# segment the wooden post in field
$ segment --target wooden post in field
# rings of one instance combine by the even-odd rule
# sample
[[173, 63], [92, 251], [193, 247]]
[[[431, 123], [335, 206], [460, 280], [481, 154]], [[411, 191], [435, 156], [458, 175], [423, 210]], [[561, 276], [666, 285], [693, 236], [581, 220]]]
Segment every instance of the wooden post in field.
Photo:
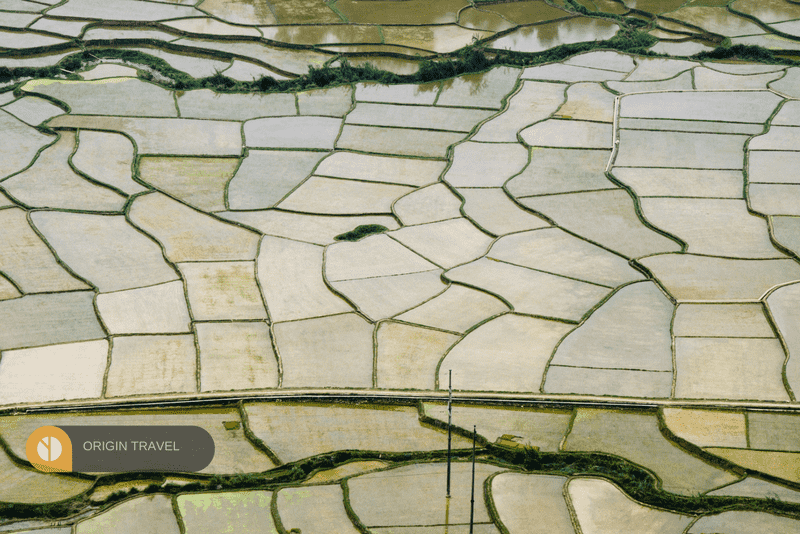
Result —
[[471, 499], [470, 522], [469, 534], [473, 534], [474, 514], [474, 505], [475, 497], [474, 499], [475, 489], [475, 467], [476, 429], [476, 425], [473, 428], [473, 440], [472, 463], [472, 480]]
[[451, 403], [452, 399], [452, 370], [449, 370], [449, 383], [448, 408], [448, 441], [447, 464], [447, 477], [446, 495], [449, 500], [451, 494], [451, 431], [452, 407]]

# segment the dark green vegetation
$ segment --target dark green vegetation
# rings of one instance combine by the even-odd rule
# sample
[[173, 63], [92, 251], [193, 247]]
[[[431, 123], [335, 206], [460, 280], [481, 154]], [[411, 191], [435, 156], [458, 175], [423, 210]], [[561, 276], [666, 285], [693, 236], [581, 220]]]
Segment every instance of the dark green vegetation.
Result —
[[[220, 73], [204, 78], [196, 78], [172, 67], [163, 60], [139, 51], [115, 49], [111, 48], [87, 50], [65, 57], [54, 66], [9, 68], [0, 66], [0, 83], [29, 78], [53, 78], [59, 76], [69, 79], [80, 79], [75, 72], [102, 59], [116, 59], [132, 65], [148, 68], [140, 72], [140, 77], [175, 90], [186, 90], [208, 88], [221, 92], [255, 93], [260, 92], [292, 92], [317, 87], [346, 84], [363, 81], [372, 81], [385, 84], [420, 83], [448, 79], [458, 75], [481, 72], [498, 65], [525, 67], [565, 60], [573, 55], [594, 50], [612, 50], [633, 54], [660, 57], [671, 57], [664, 54], [657, 54], [647, 50], [659, 40], [639, 29], [644, 21], [630, 18], [623, 19], [616, 15], [589, 12], [588, 15], [615, 19], [620, 25], [620, 30], [612, 39], [561, 45], [542, 52], [530, 53], [488, 49], [477, 43], [466, 47], [455, 53], [422, 61], [416, 74], [401, 75], [379, 69], [368, 63], [360, 66], [351, 65], [345, 56], [333, 61], [321, 67], [309, 66], [308, 74], [292, 79], [279, 81], [269, 76], [247, 82], [232, 79]], [[742, 45], [728, 46], [724, 44], [713, 50], [695, 55], [696, 59], [739, 59], [773, 64], [800, 65], [798, 61], [778, 56], [763, 47]]]
[[[776, 499], [700, 495], [694, 496], [677, 495], [663, 490], [657, 477], [650, 471], [623, 458], [608, 454], [591, 452], [540, 452], [534, 448], [511, 448], [489, 443], [478, 435], [478, 460], [533, 474], [548, 474], [568, 476], [590, 475], [603, 477], [617, 484], [621, 489], [635, 500], [645, 504], [679, 513], [698, 515], [732, 510], [766, 512], [800, 519], [800, 504], [783, 502]], [[126, 481], [159, 480], [141, 491], [134, 489], [112, 493], [102, 504], [107, 505], [140, 493], [159, 493], [172, 495], [200, 491], [250, 489], [276, 490], [287, 485], [295, 485], [307, 479], [320, 470], [330, 469], [351, 461], [378, 460], [394, 464], [445, 461], [447, 454], [446, 450], [415, 452], [388, 452], [357, 450], [343, 450], [322, 454], [279, 466], [265, 472], [229, 475], [181, 474], [180, 478], [195, 479], [187, 485], [165, 483], [168, 473], [124, 473], [99, 476], [92, 489], [65, 501], [46, 504], [28, 504], [0, 503], [0, 519], [51, 518], [64, 518], [84, 511], [91, 505], [98, 505], [90, 500], [92, 490]], [[420, 424], [446, 429], [446, 423], [421, 415]], [[458, 449], [453, 451], [453, 458], [468, 461], [472, 453], [471, 449]], [[453, 432], [468, 438], [473, 437], [469, 431], [453, 426]]]
[[389, 229], [381, 225], [373, 224], [368, 225], [361, 225], [350, 231], [336, 236], [334, 239], [338, 241], [357, 241], [367, 236], [384, 232]]

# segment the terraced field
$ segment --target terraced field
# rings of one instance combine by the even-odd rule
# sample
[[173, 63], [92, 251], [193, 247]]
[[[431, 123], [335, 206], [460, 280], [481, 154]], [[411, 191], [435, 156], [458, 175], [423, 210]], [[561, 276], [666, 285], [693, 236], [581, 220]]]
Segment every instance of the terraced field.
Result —
[[[398, 533], [468, 532], [471, 425], [476, 425], [478, 444], [475, 532], [714, 532], [735, 528], [796, 532], [800, 518], [799, 387], [800, 383], [800, 6], [791, 1], [477, 0], [203, 0], [0, 0], [0, 501], [0, 531], [35, 532], [350, 532]], [[216, 441], [216, 458], [201, 473], [41, 474], [25, 459], [25, 441], [36, 427], [61, 424], [201, 425]], [[455, 400], [453, 497], [445, 499], [446, 395], [451, 376]]]

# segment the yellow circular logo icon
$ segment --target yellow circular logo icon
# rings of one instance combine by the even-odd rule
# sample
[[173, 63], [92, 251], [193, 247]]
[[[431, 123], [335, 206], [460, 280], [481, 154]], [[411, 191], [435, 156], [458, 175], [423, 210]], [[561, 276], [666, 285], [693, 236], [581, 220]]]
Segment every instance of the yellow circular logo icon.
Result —
[[45, 426], [37, 429], [30, 435], [26, 443], [26, 455], [30, 463], [38, 470], [48, 472], [59, 472], [72, 471], [72, 444], [66, 432], [56, 426]]

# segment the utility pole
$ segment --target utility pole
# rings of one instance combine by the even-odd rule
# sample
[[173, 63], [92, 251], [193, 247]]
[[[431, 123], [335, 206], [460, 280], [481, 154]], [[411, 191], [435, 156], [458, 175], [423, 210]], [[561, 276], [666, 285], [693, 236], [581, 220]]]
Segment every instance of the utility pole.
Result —
[[447, 409], [448, 407], [448, 441], [447, 464], [447, 482], [446, 495], [449, 500], [451, 493], [451, 438], [452, 416], [452, 370], [449, 370], [449, 391]]
[[476, 431], [476, 427], [474, 424], [473, 429], [473, 439], [472, 462], [472, 478], [471, 499], [470, 522], [469, 534], [473, 534], [474, 516], [475, 484], [475, 465]]

